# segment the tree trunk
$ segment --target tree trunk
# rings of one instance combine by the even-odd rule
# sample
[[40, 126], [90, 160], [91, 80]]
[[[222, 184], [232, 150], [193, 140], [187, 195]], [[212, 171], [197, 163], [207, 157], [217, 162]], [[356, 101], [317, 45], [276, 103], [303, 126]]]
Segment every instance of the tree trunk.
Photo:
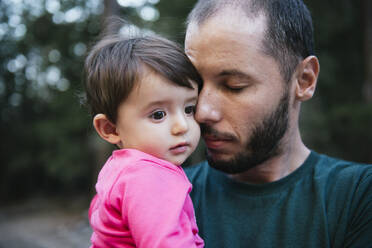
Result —
[[364, 25], [364, 44], [365, 66], [365, 76], [364, 80], [363, 94], [364, 98], [367, 103], [372, 103], [372, 1], [370, 0], [363, 0], [363, 12], [364, 21], [363, 19]]
[[103, 19], [107, 19], [108, 17], [115, 16], [119, 16], [120, 11], [120, 7], [117, 2], [116, 0], [104, 0], [104, 10]]
[[[93, 134], [89, 141], [89, 142], [94, 153], [94, 161], [92, 167], [93, 184], [91, 188], [92, 190], [91, 194], [94, 195], [95, 193], [95, 186], [99, 172], [106, 161], [111, 154], [114, 147], [107, 142], [102, 140], [97, 134]], [[116, 31], [110, 23], [112, 17], [119, 16], [120, 12], [120, 7], [116, 0], [104, 0], [104, 12], [102, 17], [101, 28], [101, 35], [112, 33]]]
[[92, 170], [92, 183], [90, 193], [92, 197], [96, 192], [95, 187], [97, 181], [98, 175], [103, 166], [111, 154], [112, 152], [115, 147], [109, 143], [100, 138], [98, 135], [93, 133], [89, 138], [89, 143], [90, 147], [93, 152], [93, 161], [91, 166]]
[[106, 34], [111, 33], [113, 33], [117, 31], [115, 26], [111, 25], [110, 24], [112, 20], [112, 17], [119, 17], [120, 15], [120, 7], [117, 2], [116, 0], [104, 0], [104, 12], [102, 18], [102, 25], [101, 30], [105, 32]]

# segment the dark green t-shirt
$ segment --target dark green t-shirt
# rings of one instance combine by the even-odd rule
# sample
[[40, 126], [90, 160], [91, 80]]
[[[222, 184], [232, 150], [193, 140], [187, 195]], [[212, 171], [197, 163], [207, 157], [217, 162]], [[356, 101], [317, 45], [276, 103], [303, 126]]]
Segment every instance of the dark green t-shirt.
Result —
[[347, 162], [311, 152], [304, 164], [291, 174], [278, 181], [262, 185], [255, 185], [237, 182], [232, 180], [225, 174], [213, 169], [206, 162], [184, 169], [193, 185], [191, 196], [193, 200], [200, 235], [204, 240], [207, 248], [236, 248], [273, 247], [277, 248], [290, 247], [359, 247], [363, 248], [372, 247], [372, 165], [367, 165]]

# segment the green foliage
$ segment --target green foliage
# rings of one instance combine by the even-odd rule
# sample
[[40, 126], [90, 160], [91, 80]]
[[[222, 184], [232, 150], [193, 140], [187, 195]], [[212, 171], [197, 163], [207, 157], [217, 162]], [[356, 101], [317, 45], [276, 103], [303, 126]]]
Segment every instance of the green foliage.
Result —
[[[1, 1], [0, 6], [2, 30], [8, 29], [1, 37], [0, 56], [0, 89], [1, 116], [0, 131], [2, 140], [0, 152], [3, 164], [3, 168], [0, 178], [1, 185], [0, 190], [5, 199], [13, 199], [34, 191], [52, 192], [61, 191], [68, 192], [90, 184], [91, 167], [88, 165], [91, 161], [87, 147], [88, 128], [90, 121], [86, 110], [80, 107], [77, 95], [81, 90], [81, 71], [84, 54], [88, 43], [98, 34], [100, 25], [100, 16], [92, 12], [87, 11], [84, 21], [69, 22], [67, 18], [68, 10], [76, 7], [75, 1], [65, 2], [59, 9], [61, 15], [65, 11], [65, 21], [56, 21], [54, 14], [47, 12], [43, 1], [28, 2], [29, 6], [17, 2]], [[24, 29], [23, 33], [17, 30], [20, 26]], [[80, 6], [84, 7], [84, 2], [80, 2]]]

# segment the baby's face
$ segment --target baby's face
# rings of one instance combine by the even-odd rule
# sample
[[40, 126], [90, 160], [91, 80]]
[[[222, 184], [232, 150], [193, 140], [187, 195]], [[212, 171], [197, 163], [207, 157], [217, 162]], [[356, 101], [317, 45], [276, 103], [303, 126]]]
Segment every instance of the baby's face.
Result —
[[196, 83], [193, 89], [179, 86], [171, 82], [160, 75], [149, 71], [142, 79], [138, 87], [135, 87], [125, 102], [120, 105], [118, 111], [118, 119], [116, 125], [116, 130], [120, 137], [122, 148], [130, 148], [137, 149], [173, 163], [178, 166], [183, 163], [195, 149], [199, 141], [200, 135], [200, 128], [194, 117], [195, 106], [197, 102], [198, 93]]

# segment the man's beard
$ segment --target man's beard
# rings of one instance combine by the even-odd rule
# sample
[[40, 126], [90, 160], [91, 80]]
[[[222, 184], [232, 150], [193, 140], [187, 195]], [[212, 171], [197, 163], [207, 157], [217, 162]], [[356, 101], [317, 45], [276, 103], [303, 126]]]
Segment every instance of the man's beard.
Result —
[[[211, 155], [207, 153], [207, 159], [210, 166], [216, 169], [229, 174], [235, 174], [244, 172], [278, 155], [282, 152], [279, 146], [280, 142], [282, 139], [288, 128], [288, 121], [289, 95], [287, 90], [286, 90], [277, 107], [273, 112], [266, 116], [262, 122], [255, 126], [245, 150], [239, 153], [229, 160], [214, 160]], [[216, 131], [205, 125], [201, 125], [202, 133], [215, 133]]]

